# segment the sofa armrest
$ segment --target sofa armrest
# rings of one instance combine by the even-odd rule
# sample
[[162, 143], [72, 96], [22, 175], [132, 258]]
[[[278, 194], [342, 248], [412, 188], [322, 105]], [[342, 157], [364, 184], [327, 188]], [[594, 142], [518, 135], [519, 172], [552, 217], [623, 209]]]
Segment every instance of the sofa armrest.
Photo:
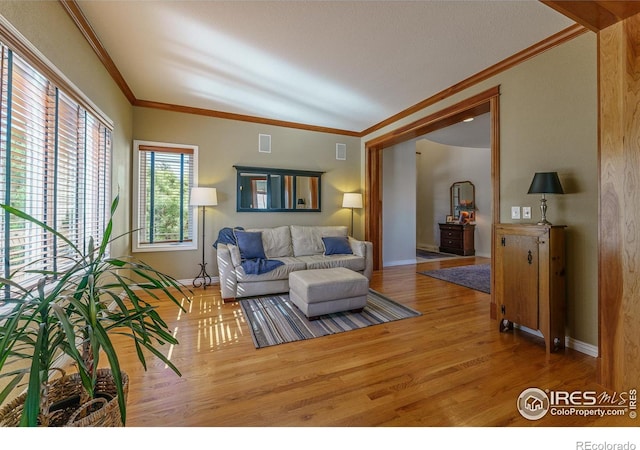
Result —
[[233, 264], [230, 249], [226, 244], [218, 244], [217, 249], [217, 259], [220, 283], [221, 297], [225, 300], [235, 299], [237, 292], [237, 279], [234, 265]]
[[352, 237], [349, 237], [349, 241], [354, 255], [361, 256], [365, 258], [365, 268], [362, 274], [370, 280], [372, 275], [373, 269], [373, 249], [372, 242], [366, 241], [361, 241], [356, 239]]
[[365, 268], [362, 274], [370, 280], [372, 276], [373, 268], [373, 246], [372, 242], [368, 241], [364, 241], [366, 249], [365, 260]]

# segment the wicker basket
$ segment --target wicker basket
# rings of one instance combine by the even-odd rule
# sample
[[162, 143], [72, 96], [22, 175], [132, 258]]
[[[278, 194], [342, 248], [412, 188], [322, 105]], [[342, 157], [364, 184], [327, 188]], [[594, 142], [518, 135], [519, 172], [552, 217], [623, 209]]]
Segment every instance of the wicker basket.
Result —
[[[113, 399], [96, 398], [80, 406], [63, 426], [72, 427], [123, 427], [121, 418], [116, 386], [110, 369], [98, 369], [96, 391], [110, 395]], [[49, 391], [49, 397], [51, 404], [72, 397], [81, 395], [84, 389], [79, 374], [75, 373], [70, 375], [64, 375], [53, 383]], [[0, 410], [0, 426], [7, 427], [14, 427], [19, 426], [27, 394], [23, 393]], [[122, 377], [124, 398], [125, 404], [128, 396], [128, 376], [121, 371]], [[102, 403], [102, 407], [86, 415], [85, 411], [91, 410], [92, 406]]]

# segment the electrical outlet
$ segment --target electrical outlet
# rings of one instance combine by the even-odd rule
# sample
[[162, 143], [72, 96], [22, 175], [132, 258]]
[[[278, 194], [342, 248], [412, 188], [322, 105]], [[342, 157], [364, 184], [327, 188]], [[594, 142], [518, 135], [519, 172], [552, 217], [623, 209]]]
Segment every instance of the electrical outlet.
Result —
[[511, 209], [511, 219], [520, 219], [520, 207], [518, 206], [512, 206]]
[[531, 219], [531, 207], [523, 207], [522, 210], [522, 215], [523, 219]]

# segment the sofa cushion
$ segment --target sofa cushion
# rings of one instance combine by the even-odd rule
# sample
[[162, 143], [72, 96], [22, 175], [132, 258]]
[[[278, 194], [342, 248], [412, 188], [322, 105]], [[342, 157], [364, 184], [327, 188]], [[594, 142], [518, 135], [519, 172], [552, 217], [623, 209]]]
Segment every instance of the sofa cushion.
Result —
[[324, 248], [324, 256], [332, 255], [336, 255], [353, 254], [353, 251], [347, 237], [339, 236], [334, 236], [328, 237], [324, 236], [322, 240]]
[[347, 236], [347, 226], [290, 226], [293, 249], [293, 256], [323, 255], [324, 247], [322, 241], [322, 237], [331, 236]]
[[365, 268], [365, 258], [363, 257], [352, 255], [331, 255], [327, 256], [321, 255], [311, 255], [307, 256], [297, 258], [307, 264], [305, 268], [309, 270], [314, 269], [321, 269], [343, 267], [355, 271], [363, 271]]
[[366, 245], [364, 241], [360, 241], [355, 239], [351, 237], [349, 237], [349, 243], [351, 247], [352, 251], [354, 255], [366, 257]]
[[294, 257], [284, 257], [276, 259], [284, 263], [284, 264], [268, 272], [258, 275], [250, 274], [246, 274], [242, 266], [235, 267], [236, 277], [239, 282], [255, 282], [288, 279], [289, 274], [295, 271], [304, 270], [306, 269], [306, 263]]
[[235, 230], [234, 232], [236, 237], [239, 250], [242, 259], [255, 259], [257, 258], [266, 259], [266, 257], [262, 241], [262, 232], [251, 232]]
[[229, 250], [231, 258], [231, 261], [234, 267], [239, 266], [242, 262], [242, 258], [240, 254], [240, 252], [237, 246], [237, 245], [228, 244], [227, 246]]
[[248, 229], [245, 231], [256, 232], [261, 232], [264, 251], [267, 258], [276, 258], [293, 256], [291, 238], [291, 234], [289, 226], [279, 226], [281, 227], [269, 228], [256, 228]]

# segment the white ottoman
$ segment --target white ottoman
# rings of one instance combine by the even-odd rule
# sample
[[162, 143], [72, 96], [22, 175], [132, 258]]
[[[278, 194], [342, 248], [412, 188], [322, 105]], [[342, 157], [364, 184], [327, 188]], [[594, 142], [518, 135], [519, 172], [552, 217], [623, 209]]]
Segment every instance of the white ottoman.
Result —
[[331, 268], [327, 269], [316, 269], [291, 272], [289, 276], [290, 300], [312, 321], [322, 315], [351, 310], [362, 310], [367, 302], [367, 295], [369, 288], [369, 280], [361, 274], [346, 268]]

